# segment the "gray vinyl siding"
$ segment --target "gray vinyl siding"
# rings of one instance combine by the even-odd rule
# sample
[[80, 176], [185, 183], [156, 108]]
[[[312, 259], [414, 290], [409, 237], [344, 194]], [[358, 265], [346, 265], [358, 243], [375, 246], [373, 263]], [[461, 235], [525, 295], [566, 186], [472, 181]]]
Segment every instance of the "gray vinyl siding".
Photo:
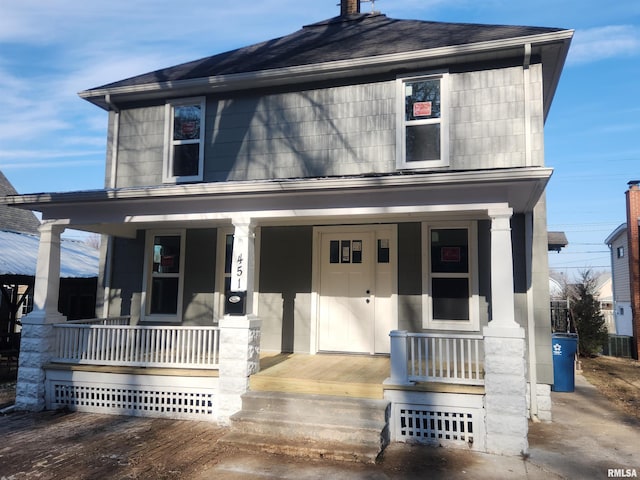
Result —
[[[553, 369], [551, 351], [551, 343], [549, 279], [547, 252], [548, 243], [546, 229], [546, 205], [544, 195], [534, 209], [532, 218], [533, 224], [531, 279], [531, 286], [527, 281], [526, 258], [526, 218], [523, 214], [516, 215], [511, 219], [514, 266], [515, 316], [517, 321], [524, 330], [527, 337], [533, 332], [535, 338], [537, 383], [553, 384]], [[530, 288], [533, 300], [533, 330], [528, 329], [528, 297], [527, 293]]]
[[[396, 80], [392, 80], [261, 95], [250, 92], [243, 96], [224, 98], [211, 96], [207, 99], [205, 118], [205, 153], [204, 182], [239, 180], [353, 175], [375, 173], [391, 173], [396, 171]], [[525, 95], [523, 67], [510, 67], [449, 74], [449, 104], [450, 170], [505, 168], [526, 166]], [[119, 121], [117, 187], [154, 185], [162, 182], [165, 105], [122, 109]], [[543, 166], [543, 118], [541, 66], [535, 63], [530, 69], [531, 166]], [[111, 144], [108, 145], [107, 181], [111, 170]], [[113, 115], [110, 115], [110, 136], [113, 135]]]
[[301, 227], [265, 227], [261, 228], [260, 249], [259, 299], [258, 314], [262, 322], [261, 331], [261, 349], [265, 351], [308, 353], [310, 349], [312, 270], [313, 226]]
[[185, 270], [183, 296], [183, 325], [213, 325], [214, 317], [215, 289], [217, 229], [194, 229], [186, 232]]
[[118, 146], [117, 183], [117, 188], [157, 185], [162, 183], [162, 175], [164, 148], [164, 119], [165, 105], [123, 110], [120, 114], [120, 118]]
[[533, 241], [532, 264], [532, 287], [534, 314], [534, 324], [537, 374], [537, 383], [553, 384], [552, 341], [550, 331], [550, 306], [548, 254], [547, 220], [546, 211], [546, 197], [544, 193], [533, 210]]
[[[613, 240], [611, 247], [613, 284], [615, 289], [614, 294], [614, 300], [617, 302], [630, 302], [631, 299], [630, 294], [629, 256], [628, 246], [627, 231], [625, 230]], [[621, 259], [617, 257], [617, 251], [619, 247], [623, 247], [624, 251], [624, 255]]]
[[207, 141], [206, 179], [215, 181], [347, 175], [391, 171], [395, 161], [395, 91], [393, 81], [360, 85], [355, 85], [207, 102], [207, 124], [215, 126]]
[[143, 287], [143, 281], [145, 233], [140, 231], [136, 239], [127, 239], [114, 237], [113, 242], [111, 274], [110, 303], [110, 316], [129, 315], [134, 324], [140, 320], [140, 310], [141, 294]]
[[[194, 229], [186, 231], [185, 270], [183, 296], [183, 325], [212, 325], [215, 285], [216, 241], [216, 229]], [[143, 284], [145, 244], [145, 231], [140, 231], [136, 239], [114, 238], [111, 284], [110, 316], [130, 315], [133, 323], [138, 323], [141, 317]]]
[[[525, 93], [523, 67], [511, 67], [501, 69], [477, 71], [450, 75], [450, 168], [456, 170], [517, 167], [528, 166], [526, 160], [525, 113]], [[530, 102], [532, 159], [531, 166], [542, 166], [544, 161], [543, 148], [543, 132], [542, 73], [541, 65], [532, 65], [530, 69]]]
[[422, 256], [421, 223], [400, 223], [398, 227], [398, 329], [413, 332], [422, 331]]

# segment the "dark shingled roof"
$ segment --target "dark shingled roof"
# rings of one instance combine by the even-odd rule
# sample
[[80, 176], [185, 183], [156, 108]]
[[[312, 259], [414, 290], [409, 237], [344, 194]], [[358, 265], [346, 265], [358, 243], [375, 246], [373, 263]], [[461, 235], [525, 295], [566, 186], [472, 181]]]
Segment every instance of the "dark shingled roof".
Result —
[[[30, 211], [4, 205], [0, 205], [0, 230], [34, 234], [39, 235], [39, 230], [40, 222], [36, 216]], [[1, 171], [0, 174], [0, 196], [17, 195], [18, 193]]]
[[524, 37], [562, 31], [566, 29], [556, 28], [433, 22], [429, 21], [392, 19], [382, 14], [356, 14], [346, 17], [337, 17], [307, 26], [289, 35], [205, 58], [126, 79], [89, 90], [133, 86], [159, 82], [175, 81], [243, 73], [392, 54]]
[[564, 232], [560, 232], [548, 231], [548, 251], [555, 251], [560, 252], [560, 250], [568, 245], [568, 241], [566, 236]]

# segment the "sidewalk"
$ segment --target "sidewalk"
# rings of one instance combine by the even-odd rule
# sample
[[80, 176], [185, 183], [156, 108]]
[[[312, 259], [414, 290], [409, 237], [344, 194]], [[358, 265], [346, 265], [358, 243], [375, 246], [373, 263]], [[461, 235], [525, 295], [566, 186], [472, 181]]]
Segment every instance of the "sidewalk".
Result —
[[608, 478], [608, 469], [635, 469], [635, 477], [640, 476], [640, 421], [621, 413], [594, 387], [578, 374], [576, 378], [576, 390], [571, 393], [552, 392], [553, 410], [553, 423], [532, 425], [529, 432], [530, 454], [530, 463], [568, 479], [576, 478], [593, 479]]
[[0, 449], [0, 477], [15, 480], [34, 478], [43, 479], [154, 479], [235, 480], [239, 479], [352, 480], [388, 480], [439, 479], [455, 480], [548, 479], [605, 479], [610, 477], [608, 469], [624, 469], [613, 473], [618, 479], [640, 474], [640, 422], [623, 415], [580, 375], [577, 375], [575, 393], [552, 393], [554, 422], [530, 424], [530, 450], [528, 459], [474, 453], [470, 451], [394, 444], [388, 447], [381, 462], [373, 465], [308, 460], [226, 448], [215, 443], [227, 430], [212, 423], [61, 412], [15, 413], [0, 417], [0, 436], [4, 441]]

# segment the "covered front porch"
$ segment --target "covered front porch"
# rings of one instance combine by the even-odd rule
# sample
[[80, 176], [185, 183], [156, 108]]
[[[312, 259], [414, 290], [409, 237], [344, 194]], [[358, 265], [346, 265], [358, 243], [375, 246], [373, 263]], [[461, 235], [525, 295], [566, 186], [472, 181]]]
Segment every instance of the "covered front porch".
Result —
[[[384, 398], [384, 390], [427, 392], [484, 394], [484, 356], [482, 335], [428, 334], [393, 331], [389, 334], [393, 337], [391, 355], [369, 355], [323, 354], [312, 355], [263, 353], [260, 360], [260, 371], [251, 377], [250, 386], [251, 390], [272, 391], [379, 399]], [[401, 366], [393, 377], [392, 364]], [[404, 376], [398, 377], [399, 371]]]
[[[429, 334], [392, 331], [392, 355], [320, 354], [315, 355], [268, 352], [260, 352], [258, 370], [250, 376], [249, 389], [259, 391], [276, 391], [362, 398], [383, 398], [385, 389], [461, 393], [484, 393], [484, 352], [482, 335]], [[53, 356], [46, 368], [52, 370], [138, 375], [219, 377], [221, 351], [226, 347], [219, 342], [223, 327], [205, 327], [130, 325], [129, 317], [114, 317], [104, 319], [84, 320], [53, 324]]]
[[[432, 443], [472, 447], [480, 451], [485, 449], [483, 341], [481, 336], [392, 332], [392, 355], [260, 353], [259, 368], [249, 377], [241, 408], [230, 417], [223, 382], [236, 381], [224, 359], [234, 345], [219, 342], [226, 335], [224, 327], [177, 327], [129, 325], [126, 317], [54, 324], [53, 360], [46, 366], [46, 408], [51, 409], [65, 408], [85, 412], [216, 421], [231, 420], [231, 424], [246, 424], [246, 417], [265, 415], [266, 429], [280, 415], [285, 423], [308, 423], [321, 414], [310, 412], [316, 407], [328, 413], [334, 408], [365, 409], [382, 409], [381, 417], [386, 419], [381, 431], [356, 434], [363, 441], [376, 443], [375, 439], [382, 433], [387, 441]], [[315, 429], [310, 424], [287, 433], [287, 437], [297, 437]], [[271, 412], [274, 404], [281, 403], [291, 410], [284, 416], [280, 411]], [[247, 434], [255, 435], [254, 425], [249, 431], [232, 437], [247, 442]], [[348, 416], [341, 420], [343, 428], [352, 420]], [[406, 378], [396, 377], [400, 371], [406, 371]], [[355, 432], [362, 420], [355, 420]], [[264, 434], [259, 441], [270, 442]]]
[[[105, 397], [120, 412], [176, 412], [189, 415], [193, 405], [210, 418], [224, 422], [242, 409], [242, 396], [249, 390], [306, 388], [312, 394], [389, 398], [406, 421], [414, 425], [413, 412], [428, 416], [435, 412], [413, 406], [438, 404], [440, 413], [459, 415], [452, 395], [499, 426], [507, 404], [520, 434], [514, 443], [512, 431], [495, 430], [496, 450], [526, 450], [526, 395], [524, 321], [515, 317], [512, 223], [513, 212], [532, 212], [550, 172], [523, 169], [486, 174], [464, 173], [263, 182], [230, 182], [223, 185], [188, 185], [55, 195], [51, 198], [20, 197], [23, 207], [39, 207], [44, 213], [32, 314], [25, 319], [17, 402], [24, 408], [37, 410], [65, 399]], [[105, 313], [137, 317], [132, 325], [71, 324], [57, 311], [60, 235], [65, 228], [81, 228], [110, 235], [104, 258]], [[427, 263], [419, 252], [431, 250], [422, 240], [450, 228], [465, 232], [463, 247], [450, 249], [448, 261], [465, 262], [467, 270], [435, 272], [443, 285], [463, 285], [468, 305], [477, 306], [482, 293], [482, 317], [468, 309], [454, 310], [465, 317], [466, 329], [430, 331], [423, 312], [430, 311]], [[362, 333], [357, 351], [365, 355], [343, 355], [336, 365], [323, 364], [335, 356], [324, 354], [337, 350], [347, 354], [352, 340], [340, 337], [340, 323], [332, 313], [322, 316], [324, 298], [340, 298], [341, 288], [322, 290], [350, 264], [374, 284], [358, 283], [358, 294], [348, 294], [351, 324]], [[222, 270], [219, 279], [199, 284], [195, 279], [175, 303], [154, 302], [152, 288], [174, 285], [178, 292], [190, 277], [154, 247], [185, 247], [192, 255], [181, 264], [202, 272], [202, 251]], [[228, 315], [219, 310], [208, 317], [208, 324], [188, 326], [180, 322], [184, 302], [197, 301], [225, 291], [227, 282], [232, 286], [228, 300], [245, 304]], [[123, 303], [113, 302], [112, 270], [122, 265], [121, 279], [132, 275], [118, 258], [133, 259], [137, 289]], [[270, 345], [303, 347], [309, 355], [260, 359], [267, 331]], [[482, 247], [482, 292], [477, 287], [474, 268], [466, 257], [477, 255]], [[91, 377], [99, 370], [110, 391], [92, 390]], [[179, 313], [170, 323], [152, 315], [170, 307]], [[127, 239], [129, 251], [113, 249], [112, 238]], [[148, 405], [141, 409], [127, 406], [130, 399], [143, 399]], [[379, 328], [379, 311], [390, 312], [383, 328]], [[289, 261], [289, 249], [300, 252], [295, 262]], [[152, 242], [157, 231], [165, 232], [161, 243]], [[478, 223], [482, 229], [482, 241], [474, 239]], [[313, 392], [311, 385], [322, 386], [325, 392]], [[445, 310], [448, 291], [440, 295]], [[484, 398], [479, 402], [466, 402], [471, 396]], [[323, 276], [322, 264], [334, 269]], [[301, 281], [305, 291], [291, 289]], [[370, 323], [359, 323], [364, 311]], [[390, 352], [387, 357], [366, 354]], [[328, 306], [343, 308], [339, 300]], [[306, 370], [310, 378], [298, 378]]]

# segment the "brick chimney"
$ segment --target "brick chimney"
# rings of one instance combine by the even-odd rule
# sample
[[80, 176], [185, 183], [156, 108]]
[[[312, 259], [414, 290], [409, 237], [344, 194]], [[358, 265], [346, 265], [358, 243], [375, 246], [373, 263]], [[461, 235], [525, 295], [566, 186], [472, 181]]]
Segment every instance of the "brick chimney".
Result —
[[628, 183], [629, 187], [626, 193], [627, 219], [628, 251], [630, 281], [633, 335], [633, 355], [635, 359], [639, 359], [640, 347], [640, 231], [639, 227], [640, 211], [640, 181], [635, 180]]
[[341, 5], [341, 11], [340, 16], [347, 16], [352, 14], [356, 14], [360, 13], [360, 0], [341, 0], [340, 7]]

